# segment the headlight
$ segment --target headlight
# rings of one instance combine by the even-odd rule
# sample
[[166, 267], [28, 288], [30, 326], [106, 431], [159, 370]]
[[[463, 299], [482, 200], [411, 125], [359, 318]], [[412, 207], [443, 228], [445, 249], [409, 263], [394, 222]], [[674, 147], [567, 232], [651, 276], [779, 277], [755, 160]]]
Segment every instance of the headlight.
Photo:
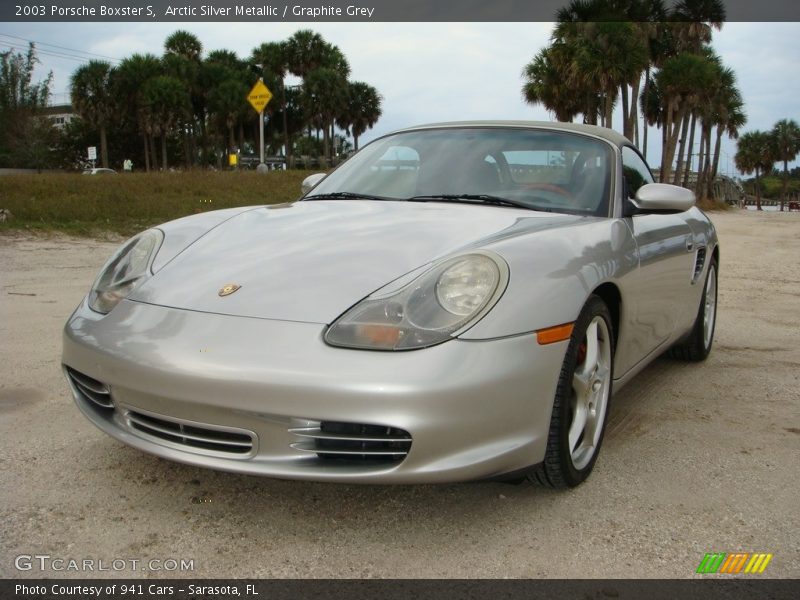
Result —
[[386, 350], [407, 350], [428, 347], [455, 337], [489, 311], [502, 294], [508, 281], [508, 266], [496, 253], [476, 252], [455, 257], [436, 265], [397, 290], [393, 283], [374, 293], [350, 309], [333, 323], [325, 335], [326, 342], [332, 345], [352, 348]]
[[123, 299], [129, 295], [140, 282], [150, 276], [152, 262], [163, 240], [163, 233], [156, 229], [150, 229], [132, 238], [121, 247], [104, 266], [93, 285], [89, 297], [89, 307], [100, 313], [107, 314]]

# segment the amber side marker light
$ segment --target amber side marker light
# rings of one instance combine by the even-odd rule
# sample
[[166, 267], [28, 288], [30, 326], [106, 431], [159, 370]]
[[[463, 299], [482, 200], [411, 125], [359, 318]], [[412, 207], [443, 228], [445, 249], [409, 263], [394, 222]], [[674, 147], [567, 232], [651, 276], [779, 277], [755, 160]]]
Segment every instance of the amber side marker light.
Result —
[[569, 323], [551, 327], [536, 331], [537, 342], [541, 345], [546, 345], [570, 339], [574, 327], [574, 323]]

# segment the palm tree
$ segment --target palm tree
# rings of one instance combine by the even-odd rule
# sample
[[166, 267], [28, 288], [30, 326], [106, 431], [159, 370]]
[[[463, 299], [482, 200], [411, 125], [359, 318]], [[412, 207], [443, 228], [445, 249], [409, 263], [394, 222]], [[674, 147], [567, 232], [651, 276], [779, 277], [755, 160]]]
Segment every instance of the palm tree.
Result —
[[174, 55], [179, 56], [187, 60], [199, 62], [201, 60], [202, 48], [202, 44], [194, 34], [183, 30], [177, 30], [166, 39], [164, 45], [165, 55]]
[[252, 121], [253, 110], [246, 100], [247, 93], [256, 79], [256, 74], [250, 71], [247, 63], [243, 61], [233, 52], [225, 50], [217, 50], [209, 53], [202, 65], [201, 78], [205, 92], [205, 99], [209, 113], [210, 124], [215, 134], [215, 144], [219, 143], [216, 154], [218, 159], [228, 150], [236, 146], [235, 131], [237, 127], [242, 130], [244, 123]]
[[780, 161], [783, 161], [783, 184], [782, 188], [780, 210], [783, 211], [788, 187], [788, 162], [793, 161], [800, 152], [800, 126], [793, 120], [784, 119], [777, 122], [773, 128], [771, 134], [774, 139], [774, 144], [776, 153], [775, 158]]
[[[261, 72], [265, 80], [276, 82], [282, 118], [283, 139], [286, 155], [287, 164], [291, 163], [292, 151], [289, 144], [288, 125], [286, 107], [285, 79], [288, 73], [288, 46], [286, 42], [270, 42], [253, 49], [251, 61], [255, 64], [261, 65]], [[274, 114], [274, 108], [269, 111]]]
[[93, 60], [78, 68], [71, 77], [71, 100], [74, 109], [84, 120], [99, 130], [100, 136], [101, 163], [104, 168], [108, 168], [108, 155], [107, 130], [114, 113], [114, 104], [110, 86], [113, 70], [110, 64], [106, 62]]
[[347, 104], [343, 111], [337, 119], [339, 127], [351, 133], [354, 139], [354, 150], [358, 151], [358, 138], [368, 129], [373, 127], [382, 114], [381, 107], [381, 96], [375, 88], [363, 82], [352, 82], [348, 84]]
[[744, 133], [739, 140], [735, 157], [735, 164], [740, 171], [747, 174], [755, 171], [755, 178], [757, 209], [762, 211], [760, 191], [760, 174], [772, 170], [775, 161], [774, 146], [774, 141], [770, 133], [758, 131]]
[[200, 81], [202, 61], [202, 44], [195, 35], [186, 31], [178, 30], [165, 39], [163, 61], [166, 73], [182, 82], [189, 94], [191, 105], [191, 111], [187, 112], [181, 124], [185, 166], [190, 167], [194, 162], [195, 150], [197, 146], [198, 128], [201, 136], [205, 136], [205, 117], [204, 94]]
[[559, 22], [554, 33], [554, 39], [558, 39], [573, 47], [576, 56], [567, 73], [574, 85], [583, 82], [601, 93], [603, 122], [607, 127], [611, 127], [611, 111], [617, 92], [615, 88], [619, 88], [623, 113], [623, 134], [634, 140], [639, 88], [643, 73], [650, 63], [648, 39], [651, 33], [645, 21], [657, 18], [664, 13], [662, 2], [634, 0], [573, 0], [568, 6], [559, 10], [556, 15]]
[[673, 8], [669, 16], [672, 26], [672, 31], [678, 50], [699, 53], [704, 45], [711, 42], [713, 29], [720, 30], [726, 18], [726, 10], [722, 0], [679, 0]]
[[[718, 90], [716, 96], [712, 101], [711, 124], [716, 127], [716, 139], [714, 148], [713, 159], [707, 160], [701, 175], [705, 190], [698, 185], [698, 194], [707, 197], [713, 197], [714, 183], [718, 174], [722, 135], [726, 135], [734, 139], [738, 138], [739, 131], [745, 124], [747, 120], [744, 110], [744, 105], [741, 94], [736, 86], [735, 77], [731, 69], [722, 69], [722, 85]], [[709, 135], [707, 156], [710, 156], [710, 137]]]
[[168, 135], [172, 130], [186, 115], [191, 107], [189, 94], [180, 80], [166, 75], [160, 75], [149, 80], [145, 83], [143, 91], [144, 111], [147, 126], [152, 135], [161, 137], [161, 146], [162, 168], [165, 172], [168, 168], [167, 141]]
[[683, 126], [684, 119], [689, 118], [690, 112], [697, 104], [705, 91], [712, 85], [714, 73], [713, 63], [704, 57], [693, 53], [684, 52], [675, 57], [668, 59], [656, 75], [656, 81], [660, 92], [663, 129], [662, 130], [662, 158], [660, 178], [661, 182], [668, 182], [677, 145]]
[[563, 75], [571, 61], [567, 45], [555, 41], [551, 46], [542, 49], [530, 63], [523, 70], [524, 83], [522, 89], [523, 98], [530, 104], [543, 104], [546, 109], [554, 113], [557, 120], [570, 123], [582, 111], [587, 118], [589, 113], [593, 113], [596, 118], [596, 107], [592, 110], [587, 109], [586, 98], [596, 98], [596, 94], [590, 89], [575, 90], [575, 86], [568, 84]]
[[285, 49], [288, 69], [292, 74], [303, 78], [312, 71], [322, 66], [327, 44], [321, 35], [310, 30], [298, 30], [287, 40]]
[[346, 79], [336, 70], [322, 67], [310, 72], [304, 77], [303, 90], [303, 106], [309, 122], [319, 129], [323, 129], [324, 141], [324, 155], [326, 159], [331, 157], [330, 138], [330, 128], [333, 124], [336, 116], [344, 110], [347, 102], [348, 85]]
[[111, 83], [112, 93], [117, 99], [119, 113], [123, 119], [134, 119], [143, 140], [143, 152], [146, 171], [150, 170], [151, 162], [154, 169], [157, 163], [154, 151], [154, 144], [151, 138], [145, 112], [144, 88], [146, 83], [151, 79], [162, 74], [163, 66], [160, 60], [152, 54], [135, 54], [130, 57], [123, 59], [114, 71]]

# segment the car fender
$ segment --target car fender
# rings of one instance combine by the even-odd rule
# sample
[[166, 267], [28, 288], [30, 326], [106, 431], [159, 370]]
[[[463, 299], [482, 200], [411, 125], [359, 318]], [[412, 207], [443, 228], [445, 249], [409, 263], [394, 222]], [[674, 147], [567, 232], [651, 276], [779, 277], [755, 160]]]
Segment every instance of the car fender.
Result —
[[523, 334], [549, 327], [574, 321], [591, 293], [604, 283], [613, 283], [618, 289], [621, 296], [625, 297], [625, 277], [639, 266], [637, 249], [629, 230], [622, 220], [586, 218], [570, 226], [500, 241], [486, 247], [501, 255], [509, 265], [510, 277], [506, 291], [495, 307], [479, 322], [459, 337], [474, 340], [490, 339]]

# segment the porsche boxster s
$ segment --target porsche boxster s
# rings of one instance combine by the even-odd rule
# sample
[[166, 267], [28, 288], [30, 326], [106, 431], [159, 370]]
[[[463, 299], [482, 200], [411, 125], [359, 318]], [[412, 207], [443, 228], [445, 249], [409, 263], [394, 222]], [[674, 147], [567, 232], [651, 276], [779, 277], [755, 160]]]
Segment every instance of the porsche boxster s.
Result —
[[127, 241], [109, 260], [65, 326], [62, 365], [77, 406], [90, 421], [111, 436], [142, 451], [193, 465], [275, 477], [345, 482], [408, 483], [523, 477], [554, 487], [576, 486], [590, 474], [598, 457], [612, 394], [666, 350], [682, 360], [702, 361], [711, 349], [715, 326], [719, 251], [715, 229], [687, 189], [656, 183], [638, 150], [620, 134], [594, 126], [523, 122], [472, 122], [428, 125], [402, 130], [374, 140], [329, 174], [310, 175], [298, 202], [204, 212], [149, 229]]

